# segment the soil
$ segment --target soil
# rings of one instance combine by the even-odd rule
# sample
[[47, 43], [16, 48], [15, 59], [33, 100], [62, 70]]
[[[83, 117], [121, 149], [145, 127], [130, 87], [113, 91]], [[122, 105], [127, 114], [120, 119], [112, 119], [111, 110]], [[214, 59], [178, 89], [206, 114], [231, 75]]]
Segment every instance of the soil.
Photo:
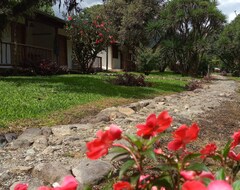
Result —
[[[235, 131], [240, 131], [240, 103], [239, 82], [228, 80], [223, 77], [217, 76], [218, 79], [209, 84], [205, 84], [203, 89], [198, 89], [192, 92], [187, 92], [166, 96], [158, 97], [154, 99], [141, 101], [135, 104], [136, 109], [133, 114], [128, 112], [135, 106], [131, 105], [126, 105], [128, 109], [125, 111], [125, 115], [119, 112], [115, 113], [118, 108], [103, 111], [93, 117], [86, 118], [85, 120], [81, 120], [79, 125], [57, 126], [50, 129], [56, 132], [45, 138], [46, 143], [44, 144], [38, 140], [40, 138], [30, 139], [35, 142], [27, 147], [17, 147], [14, 142], [0, 148], [0, 189], [8, 189], [14, 182], [32, 180], [28, 170], [31, 170], [40, 163], [50, 163], [57, 160], [62, 165], [67, 166], [67, 169], [72, 169], [78, 164], [80, 159], [84, 158], [86, 150], [85, 147], [85, 142], [92, 140], [99, 129], [104, 129], [112, 123], [119, 125], [127, 133], [136, 133], [136, 124], [145, 122], [146, 116], [152, 113], [159, 113], [164, 110], [168, 110], [170, 114], [174, 119], [174, 123], [164, 139], [165, 143], [169, 141], [172, 131], [176, 129], [179, 125], [184, 124], [190, 125], [193, 122], [197, 122], [201, 129], [198, 141], [191, 145], [193, 149], [198, 150], [208, 143], [215, 142], [220, 149], [225, 144]], [[110, 118], [110, 115], [113, 120], [104, 120]], [[48, 153], [48, 150], [54, 150]], [[68, 136], [64, 135], [69, 132]], [[20, 171], [18, 166], [21, 166]], [[41, 135], [41, 139], [44, 137]]]

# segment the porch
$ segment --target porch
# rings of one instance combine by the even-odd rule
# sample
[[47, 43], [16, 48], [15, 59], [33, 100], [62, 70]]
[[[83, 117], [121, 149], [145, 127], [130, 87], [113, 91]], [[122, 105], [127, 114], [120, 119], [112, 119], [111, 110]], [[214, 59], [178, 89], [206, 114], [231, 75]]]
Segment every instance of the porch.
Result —
[[53, 60], [53, 50], [51, 49], [30, 45], [18, 43], [6, 42], [0, 42], [0, 65], [1, 67], [10, 68], [16, 66], [23, 66], [21, 67], [27, 66], [38, 63], [43, 60]]

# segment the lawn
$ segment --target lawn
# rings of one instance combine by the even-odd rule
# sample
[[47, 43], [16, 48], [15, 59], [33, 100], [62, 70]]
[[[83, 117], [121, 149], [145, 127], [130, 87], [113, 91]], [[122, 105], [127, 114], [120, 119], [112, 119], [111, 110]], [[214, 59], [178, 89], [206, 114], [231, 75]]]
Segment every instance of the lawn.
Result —
[[34, 77], [24, 77], [20, 76], [10, 77], [0, 77], [0, 97], [1, 101], [0, 108], [0, 124], [1, 128], [26, 127], [41, 126], [49, 126], [59, 124], [65, 124], [73, 122], [78, 122], [82, 117], [98, 111], [106, 107], [118, 105], [135, 101], [141, 99], [153, 97], [158, 95], [179, 92], [183, 91], [186, 83], [189, 78], [169, 73], [160, 74], [158, 73], [151, 74], [146, 79], [154, 84], [150, 87], [136, 87], [116, 86], [107, 82], [108, 76], [102, 73], [98, 75], [65, 75], [45, 77], [40, 76]]

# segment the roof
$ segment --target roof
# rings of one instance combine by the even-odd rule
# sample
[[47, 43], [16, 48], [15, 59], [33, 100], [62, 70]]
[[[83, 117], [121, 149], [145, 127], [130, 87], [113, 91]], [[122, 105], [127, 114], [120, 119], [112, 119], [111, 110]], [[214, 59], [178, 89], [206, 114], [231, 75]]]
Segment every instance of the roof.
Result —
[[66, 22], [66, 21], [60, 18], [46, 13], [38, 10], [36, 11], [35, 20], [45, 23], [49, 23], [47, 24], [55, 26], [57, 27], [62, 28], [65, 26]]

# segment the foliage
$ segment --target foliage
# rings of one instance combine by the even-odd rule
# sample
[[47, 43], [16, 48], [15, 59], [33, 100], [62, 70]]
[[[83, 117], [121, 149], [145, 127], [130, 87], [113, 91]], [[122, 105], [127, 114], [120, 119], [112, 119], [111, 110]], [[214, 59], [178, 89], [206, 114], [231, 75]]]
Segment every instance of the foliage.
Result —
[[29, 126], [33, 127], [40, 126], [51, 126], [59, 124], [68, 124], [69, 120], [77, 122], [84, 116], [91, 114], [97, 110], [99, 111], [104, 108], [128, 103], [131, 101], [136, 101], [140, 99], [148, 98], [167, 93], [183, 92], [187, 79], [175, 74], [166, 72], [162, 74], [157, 73], [151, 74], [146, 77], [146, 81], [154, 84], [150, 87], [137, 87], [117, 86], [105, 81], [110, 78], [104, 72], [97, 75], [72, 75], [42, 76], [36, 76], [32, 77], [28, 76], [22, 76], [0, 77], [0, 100], [1, 98], [0, 110], [1, 126], [11, 127], [15, 129], [22, 125], [25, 126], [27, 122]]
[[216, 1], [206, 0], [201, 0], [197, 1], [193, 0], [173, 0], [167, 2], [162, 10], [159, 15], [158, 19], [150, 23], [148, 28], [149, 32], [155, 36], [155, 39], [159, 40], [159, 45], [165, 48], [164, 53], [169, 50], [167, 58], [165, 55], [165, 59], [170, 59], [167, 61], [171, 63], [170, 67], [175, 71], [180, 72], [186, 74], [196, 75], [199, 67], [201, 63], [203, 57], [208, 51], [210, 46], [209, 43], [212, 39], [212, 36], [219, 32], [219, 31], [223, 26], [225, 19], [224, 15], [217, 9]]
[[238, 15], [232, 22], [225, 27], [223, 32], [221, 34], [217, 43], [217, 53], [223, 62], [224, 66], [224, 70], [225, 69], [231, 72], [235, 76], [240, 76], [240, 28], [240, 15]]
[[85, 73], [91, 72], [90, 71], [97, 55], [100, 52], [110, 45], [116, 43], [113, 36], [111, 31], [110, 24], [107, 19], [101, 16], [97, 16], [96, 18], [92, 19], [90, 15], [86, 13], [82, 12], [77, 16], [69, 17], [68, 22], [66, 28], [68, 35], [72, 41], [73, 45], [73, 60], [79, 65], [82, 72]]
[[159, 65], [160, 59], [159, 51], [154, 51], [153, 49], [141, 46], [137, 51], [137, 64], [138, 68], [140, 71], [145, 73], [145, 75], [148, 75], [152, 70], [156, 70], [158, 63]]
[[104, 12], [111, 22], [118, 40], [121, 45], [123, 56], [123, 67], [125, 71], [133, 70], [134, 66], [134, 62], [128, 58], [129, 56], [128, 54], [130, 49], [132, 52], [134, 58], [136, 53], [135, 51], [141, 44], [145, 45], [149, 43], [148, 36], [145, 29], [148, 22], [154, 18], [159, 10], [161, 0], [144, 0], [146, 1], [140, 0], [112, 0], [106, 2], [105, 6], [105, 12]]
[[116, 85], [133, 86], [150, 86], [150, 83], [145, 81], [145, 77], [142, 75], [136, 75], [129, 73], [123, 73], [125, 74], [120, 74], [116, 76], [116, 78], [111, 80], [112, 83]]
[[202, 88], [202, 85], [200, 81], [196, 80], [194, 80], [190, 81], [187, 85], [186, 83], [185, 89], [189, 91], [192, 91], [198, 88]]
[[[118, 178], [119, 182], [115, 183], [113, 187], [115, 190], [120, 189], [132, 190], [149, 189], [155, 190], [159, 189], [164, 190], [168, 189], [177, 190], [214, 190], [218, 189], [233, 190], [238, 190], [240, 181], [236, 179], [240, 169], [239, 164], [240, 158], [240, 154], [236, 153], [235, 149], [240, 143], [240, 131], [234, 133], [231, 140], [221, 149], [217, 147], [215, 143], [208, 144], [198, 151], [193, 153], [188, 147], [189, 144], [197, 140], [200, 129], [198, 125], [194, 123], [190, 126], [182, 125], [171, 134], [173, 138], [167, 145], [167, 151], [160, 147], [161, 136], [170, 126], [172, 122], [172, 118], [167, 111], [163, 111], [157, 116], [154, 114], [149, 115], [145, 124], [140, 124], [136, 125], [137, 131], [136, 135], [130, 134], [124, 134], [119, 126], [112, 125], [105, 131], [97, 131], [97, 138], [91, 141], [86, 144], [87, 150], [87, 157], [94, 160], [98, 159], [108, 154], [110, 147], [114, 151], [116, 155], [113, 160], [124, 155], [125, 162], [120, 168]], [[124, 139], [127, 143], [121, 143]], [[209, 164], [209, 161], [211, 161], [215, 164]], [[116, 140], [122, 140], [120, 142]]]
[[[58, 3], [59, 7], [63, 4], [64, 4], [68, 12], [72, 12], [70, 11], [74, 10], [78, 12], [80, 9], [78, 5], [77, 0], [1, 0], [0, 3], [0, 40], [3, 31], [8, 23], [11, 21], [15, 21], [20, 17], [27, 14], [32, 14], [34, 10], [38, 9], [42, 10], [41, 9], [45, 7], [49, 8], [47, 10], [53, 5]], [[83, 0], [79, 0], [80, 2]]]

